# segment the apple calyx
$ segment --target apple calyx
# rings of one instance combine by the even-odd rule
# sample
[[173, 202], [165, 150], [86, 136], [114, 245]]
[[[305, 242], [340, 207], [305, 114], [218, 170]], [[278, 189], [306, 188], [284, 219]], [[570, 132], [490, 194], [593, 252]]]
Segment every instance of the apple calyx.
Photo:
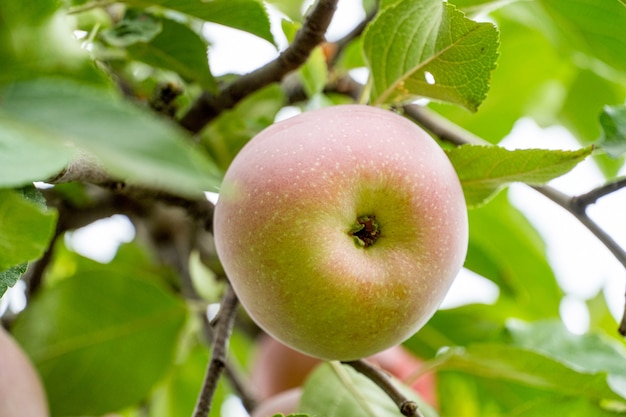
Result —
[[358, 246], [366, 248], [374, 244], [380, 236], [380, 232], [375, 215], [365, 215], [357, 218], [357, 223], [354, 224], [349, 234], [353, 237], [355, 242]]

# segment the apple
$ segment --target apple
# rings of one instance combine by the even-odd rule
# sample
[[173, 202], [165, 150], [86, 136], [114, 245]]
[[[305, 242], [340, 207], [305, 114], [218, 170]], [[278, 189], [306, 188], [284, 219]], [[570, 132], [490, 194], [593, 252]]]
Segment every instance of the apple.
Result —
[[442, 149], [424, 130], [401, 116], [386, 110], [364, 105], [344, 105], [310, 111], [270, 126], [248, 142], [237, 155], [226, 172], [214, 214], [214, 234], [217, 253], [237, 295], [252, 319], [265, 331], [288, 346], [312, 356], [327, 360], [353, 360], [372, 355], [404, 341], [422, 327], [435, 312], [464, 262], [468, 241], [467, 213], [463, 193], [455, 171]]
[[20, 347], [4, 329], [0, 326], [0, 417], [45, 417], [49, 416], [46, 396], [40, 378], [29, 360]]

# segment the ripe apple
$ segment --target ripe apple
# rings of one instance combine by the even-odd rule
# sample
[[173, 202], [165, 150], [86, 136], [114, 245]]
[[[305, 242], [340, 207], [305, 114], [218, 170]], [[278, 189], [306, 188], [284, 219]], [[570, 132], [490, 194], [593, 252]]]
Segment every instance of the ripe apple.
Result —
[[38, 375], [27, 357], [16, 342], [4, 329], [0, 326], [0, 417], [45, 417], [49, 416], [46, 396], [41, 382]]
[[217, 253], [240, 301], [253, 320], [269, 334], [296, 350], [327, 360], [352, 360], [368, 356], [400, 343], [416, 332], [434, 313], [462, 265], [467, 250], [468, 232], [466, 207], [458, 177], [444, 152], [426, 132], [406, 119], [389, 111], [362, 105], [345, 105], [310, 111], [275, 124], [258, 134], [239, 152], [226, 172], [214, 216], [214, 233]]

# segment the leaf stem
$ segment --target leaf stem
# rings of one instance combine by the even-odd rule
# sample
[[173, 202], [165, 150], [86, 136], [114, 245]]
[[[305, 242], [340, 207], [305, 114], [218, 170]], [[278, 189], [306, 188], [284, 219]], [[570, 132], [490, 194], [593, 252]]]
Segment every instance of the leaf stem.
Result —
[[297, 32], [293, 42], [275, 59], [267, 64], [247, 74], [243, 75], [227, 85], [215, 94], [204, 93], [193, 103], [191, 107], [179, 122], [181, 126], [193, 133], [198, 133], [208, 123], [220, 114], [224, 110], [232, 108], [241, 100], [250, 94], [272, 83], [282, 80], [285, 75], [301, 66], [307, 59], [313, 49], [324, 40], [325, 33], [335, 12], [338, 0], [318, 0], [311, 12], [307, 16], [301, 29]]
[[390, 377], [384, 372], [362, 359], [356, 361], [342, 362], [345, 364], [350, 366], [370, 379], [384, 391], [394, 402], [398, 407], [402, 415], [409, 417], [423, 417], [416, 403], [402, 394], [393, 383]]
[[198, 397], [193, 417], [206, 417], [209, 415], [214, 394], [216, 390], [219, 379], [226, 366], [227, 345], [233, 328], [238, 300], [231, 286], [227, 285], [218, 315], [215, 320], [216, 324], [211, 356], [201, 391]]

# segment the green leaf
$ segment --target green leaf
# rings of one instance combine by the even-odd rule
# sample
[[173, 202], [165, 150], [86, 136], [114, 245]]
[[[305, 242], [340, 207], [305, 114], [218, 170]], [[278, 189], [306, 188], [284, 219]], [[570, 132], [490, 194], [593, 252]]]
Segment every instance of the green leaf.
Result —
[[592, 153], [593, 148], [589, 147], [574, 151], [533, 149], [509, 150], [495, 146], [465, 145], [447, 151], [447, 154], [455, 168], [460, 179], [468, 206], [477, 206], [487, 201], [503, 187], [513, 182], [522, 182], [533, 185], [542, 185], [551, 180], [566, 173]]
[[581, 372], [596, 373], [605, 371], [608, 375], [608, 382], [612, 389], [626, 399], [626, 348], [598, 334], [592, 334], [576, 335], [569, 332], [560, 321], [554, 320], [529, 323], [515, 320], [508, 323], [507, 327], [514, 345], [538, 352]]
[[584, 417], [616, 417], [623, 414], [606, 410], [609, 404], [583, 398], [577, 398], [556, 394], [546, 391], [500, 380], [486, 379], [454, 371], [443, 371], [438, 374], [438, 386], [440, 398], [447, 398], [440, 405], [442, 414], [447, 416], [482, 417], [487, 416], [494, 417], [498, 416], [533, 417], [559, 416]]
[[328, 72], [328, 68], [323, 50], [321, 47], [316, 47], [311, 54], [303, 66], [300, 67], [298, 71], [305, 91], [308, 97], [312, 97], [317, 94], [322, 92], [327, 82]]
[[15, 285], [15, 284], [27, 270], [28, 264], [24, 263], [19, 265], [12, 267], [0, 272], [0, 298], [6, 293], [7, 289]]
[[508, 382], [514, 382], [521, 385], [549, 392], [553, 395], [557, 395], [578, 398], [583, 398], [596, 402], [608, 400], [622, 403], [624, 399], [614, 391], [608, 382], [606, 372], [587, 372], [579, 370], [536, 352], [518, 347], [496, 344], [479, 344], [464, 348], [452, 348], [436, 359], [438, 370], [453, 370], [483, 378]]
[[626, 72], [626, 54], [624, 54], [624, 44], [626, 44], [626, 32], [623, 25], [626, 20], [626, 8], [617, 0], [606, 0], [602, 1], [590, 0], [541, 0], [540, 3], [554, 21], [552, 27], [546, 30], [558, 30], [562, 37], [568, 41], [573, 49], [582, 52], [600, 60], [621, 72]]
[[176, 72], [179, 76], [188, 81], [197, 81], [205, 90], [216, 91], [216, 83], [210, 71], [207, 56], [207, 45], [205, 41], [187, 26], [172, 20], [163, 19], [160, 23], [163, 29], [148, 42], [137, 42], [131, 45], [127, 49], [132, 58], [143, 62], [152, 66]]
[[44, 79], [14, 84], [0, 93], [4, 97], [0, 109], [0, 120], [14, 119], [13, 129], [20, 131], [21, 137], [29, 137], [33, 143], [45, 140], [81, 148], [95, 157], [111, 175], [127, 181], [184, 195], [197, 196], [203, 191], [215, 189], [220, 182], [219, 175], [213, 164], [192, 145], [192, 141], [174, 125], [124, 101], [104, 90], [64, 80]]
[[65, 75], [95, 84], [104, 84], [108, 81], [89, 58], [88, 52], [80, 48], [80, 44], [74, 37], [72, 24], [64, 12], [57, 11], [60, 2], [53, 0], [42, 0], [37, 2], [16, 0], [2, 0], [0, 4], [0, 60], [2, 67], [0, 74], [0, 86], [19, 80], [24, 80], [43, 75]]
[[0, 113], [0, 187], [19, 187], [33, 182], [47, 179], [62, 171], [69, 163], [74, 153], [73, 149], [65, 144], [52, 141], [40, 135], [33, 135], [33, 130], [29, 126], [25, 126], [19, 122]]
[[47, 248], [55, 228], [57, 216], [55, 211], [43, 209], [38, 204], [28, 201], [18, 192], [12, 190], [0, 189], [0, 272], [7, 269], [38, 258], [42, 255]]
[[150, 41], [162, 31], [162, 26], [160, 21], [156, 18], [149, 14], [136, 9], [128, 9], [121, 20], [112, 27], [104, 30], [101, 34], [102, 38], [110, 45], [120, 47], [126, 47], [139, 42], [145, 43]]
[[112, 273], [104, 267], [99, 271], [95, 270], [78, 274], [40, 292], [20, 316], [13, 329], [14, 336], [32, 359], [42, 378], [48, 396], [52, 416], [81, 415], [100, 415], [129, 406], [145, 398], [155, 383], [164, 376], [172, 361], [179, 333], [185, 321], [186, 309], [182, 302], [155, 283], [149, 272], [145, 271], [140, 275], [119, 269]]
[[604, 407], [596, 402], [590, 401], [584, 398], [556, 397], [552, 397], [542, 400], [533, 402], [525, 407], [516, 417], [546, 417], [546, 410], [550, 410], [550, 414], [556, 416], [575, 416], [604, 417], [618, 417], [624, 415], [623, 411], [610, 411], [611, 405], [606, 403]]
[[[354, 370], [349, 366], [338, 363], [323, 363], [317, 367], [307, 379], [299, 406], [298, 411], [313, 415], [328, 417], [397, 417], [400, 413], [397, 406], [382, 389], [368, 378]], [[402, 393], [409, 399], [417, 402], [420, 410], [425, 417], [437, 417], [437, 412], [423, 402], [416, 393], [409, 388], [400, 384], [397, 380], [393, 380]]]
[[273, 123], [277, 112], [283, 107], [285, 100], [283, 91], [276, 83], [248, 96], [233, 109], [222, 112], [218, 118], [211, 122], [209, 126], [202, 131], [202, 144], [224, 172], [241, 148], [256, 134]]
[[270, 0], [266, 2], [275, 7], [287, 16], [291, 20], [295, 22], [301, 22], [303, 17], [302, 12], [303, 0]]
[[509, 133], [517, 120], [530, 114], [544, 114], [544, 119], [560, 108], [559, 100], [562, 96], [563, 87], [574, 68], [569, 60], [563, 58], [541, 31], [535, 28], [536, 16], [529, 10], [534, 2], [517, 2], [499, 10], [491, 16], [496, 21], [501, 38], [497, 67], [492, 76], [489, 93], [477, 112], [471, 113], [460, 107], [442, 103], [430, 103], [430, 107], [435, 109], [447, 118], [491, 143], [497, 143]]
[[126, 0], [125, 3], [135, 5], [147, 7], [157, 5], [169, 9], [210, 22], [216, 23], [245, 31], [273, 43], [274, 41], [270, 28], [270, 23], [268, 15], [262, 3], [256, 0], [202, 0]]
[[489, 86], [490, 73], [495, 67], [498, 44], [498, 32], [491, 23], [477, 23], [468, 19], [452, 5], [438, 0], [423, 0], [417, 1], [403, 0], [383, 9], [365, 31], [363, 43], [364, 53], [371, 72], [371, 101], [376, 104], [406, 101], [421, 96], [454, 103], [475, 111], [486, 96]]
[[[199, 388], [203, 382], [209, 358], [209, 352], [206, 346], [193, 342], [188, 352], [181, 356], [169, 372], [167, 377], [155, 390], [151, 397], [151, 417], [189, 416], [193, 414]], [[210, 416], [217, 417], [221, 415], [221, 405], [229, 391], [221, 379], [213, 399]]]
[[626, 153], [626, 106], [621, 105], [619, 106], [605, 106], [603, 111], [600, 116], [600, 123], [603, 131], [602, 136], [599, 142], [599, 146], [607, 151], [607, 153], [613, 157], [618, 157]]
[[[502, 307], [503, 314], [528, 319], [559, 317], [559, 305], [562, 294], [550, 265], [547, 260], [545, 244], [539, 234], [521, 212], [511, 205], [505, 193], [501, 193], [485, 205], [469, 212], [470, 237], [465, 267], [496, 283], [500, 289], [500, 296], [507, 302]], [[498, 314], [496, 309], [491, 314]]]
[[461, 10], [466, 13], [475, 15], [480, 13], [484, 13], [506, 5], [517, 0], [449, 0], [450, 3], [454, 5]]
[[590, 318], [590, 323], [589, 327], [591, 332], [601, 332], [607, 335], [622, 341], [623, 337], [616, 331], [618, 325], [616, 320], [609, 309], [606, 299], [601, 290], [595, 296], [587, 300], [586, 302]]
[[[626, 84], [618, 79], [607, 79], [590, 70], [581, 70], [567, 87], [567, 95], [559, 114], [557, 122], [568, 128], [580, 143], [584, 145], [595, 143], [601, 147], [599, 140], [602, 136], [601, 123], [598, 123], [598, 117], [603, 111], [606, 105], [622, 104], [626, 95]], [[594, 156], [594, 160], [601, 169], [607, 179], [614, 178], [623, 164], [623, 159], [614, 157], [607, 153], [599, 153]]]

